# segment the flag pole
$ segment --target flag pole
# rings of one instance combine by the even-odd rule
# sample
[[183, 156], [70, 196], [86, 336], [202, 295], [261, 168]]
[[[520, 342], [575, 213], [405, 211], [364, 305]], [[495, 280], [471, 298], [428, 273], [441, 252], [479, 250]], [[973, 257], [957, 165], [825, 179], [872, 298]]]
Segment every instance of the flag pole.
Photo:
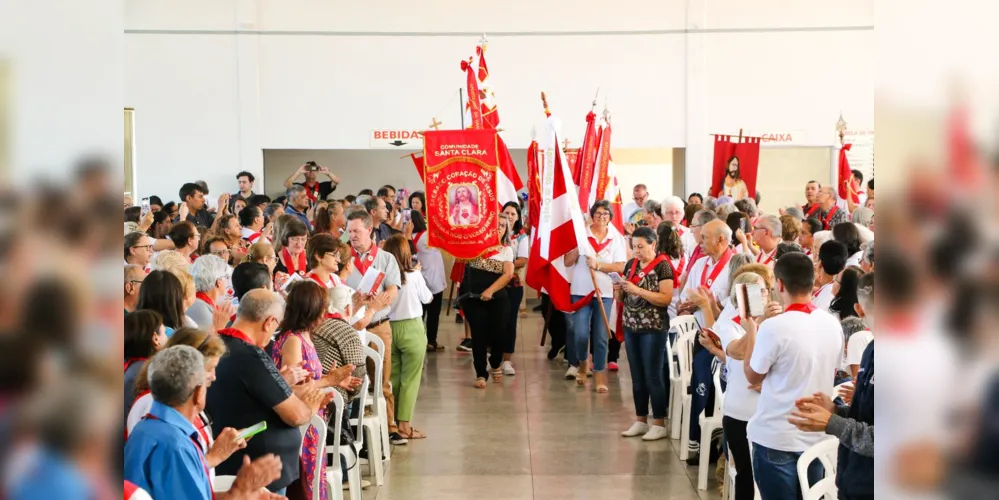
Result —
[[459, 87], [459, 109], [460, 115], [461, 129], [463, 130], [465, 129], [464, 110], [465, 106], [463, 96], [463, 89]]
[[606, 330], [609, 336], [611, 331], [609, 320], [607, 313], [605, 309], [597, 282], [595, 271], [591, 268], [589, 269], [596, 296], [598, 298], [598, 302], [602, 318], [605, 324]]

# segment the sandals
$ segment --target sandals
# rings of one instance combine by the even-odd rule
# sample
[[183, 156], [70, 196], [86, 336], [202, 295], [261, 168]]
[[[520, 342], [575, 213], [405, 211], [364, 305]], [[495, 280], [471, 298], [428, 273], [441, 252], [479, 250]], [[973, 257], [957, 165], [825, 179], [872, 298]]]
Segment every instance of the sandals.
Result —
[[586, 382], [587, 376], [587, 361], [583, 361], [579, 363], [578, 370], [576, 376], [576, 384], [579, 386], [584, 386]]
[[502, 368], [497, 368], [492, 370], [492, 374], [494, 382], [497, 383], [501, 382], [502, 379], [504, 375], [503, 376]]
[[427, 436], [415, 428], [411, 427], [409, 434], [405, 434], [400, 429], [399, 434], [404, 438], [410, 440], [415, 440], [426, 439]]
[[600, 394], [604, 394], [609, 392], [609, 390], [608, 386], [604, 385], [597, 385], [596, 388], [596, 393]]
[[477, 378], [474, 387], [478, 389], [482, 389], [486, 388], [486, 379], [484, 378]]
[[426, 352], [433, 352], [444, 351], [445, 349], [446, 348], [442, 345], [438, 344], [431, 344], [429, 342], [426, 348]]
[[609, 389], [607, 383], [607, 374], [606, 370], [601, 372], [596, 372], [594, 376], [595, 388], [595, 392], [599, 394], [605, 394], [609, 392]]

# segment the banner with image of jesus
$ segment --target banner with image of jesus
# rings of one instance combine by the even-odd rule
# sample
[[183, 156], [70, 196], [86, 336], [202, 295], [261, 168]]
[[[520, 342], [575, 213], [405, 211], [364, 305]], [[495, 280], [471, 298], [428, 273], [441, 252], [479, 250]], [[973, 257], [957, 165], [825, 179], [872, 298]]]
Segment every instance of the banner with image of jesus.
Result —
[[428, 209], [427, 216], [429, 246], [444, 250], [458, 259], [472, 259], [480, 256], [500, 244], [497, 228], [498, 207], [497, 194], [497, 173], [500, 163], [497, 131], [490, 129], [469, 129], [446, 131], [428, 131], [424, 133], [424, 174]]

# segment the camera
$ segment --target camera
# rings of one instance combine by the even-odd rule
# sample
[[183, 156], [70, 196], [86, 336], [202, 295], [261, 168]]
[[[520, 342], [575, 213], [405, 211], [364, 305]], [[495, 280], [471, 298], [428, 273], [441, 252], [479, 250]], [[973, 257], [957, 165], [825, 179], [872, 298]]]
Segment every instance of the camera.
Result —
[[310, 171], [315, 172], [320, 170], [320, 168], [318, 164], [314, 161], [310, 161], [305, 164], [308, 166], [307, 171]]

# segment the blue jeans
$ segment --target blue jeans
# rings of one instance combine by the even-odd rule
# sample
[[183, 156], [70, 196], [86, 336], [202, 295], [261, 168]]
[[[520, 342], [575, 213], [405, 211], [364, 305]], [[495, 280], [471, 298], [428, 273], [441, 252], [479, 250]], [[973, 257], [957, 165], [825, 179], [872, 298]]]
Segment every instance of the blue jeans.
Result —
[[712, 363], [715, 357], [707, 349], [696, 350], [693, 359], [690, 388], [691, 392], [691, 407], [689, 427], [689, 440], [693, 443], [700, 443], [701, 431], [698, 418], [702, 411], [707, 410], [706, 416], [710, 416], [713, 411], [713, 405], [709, 406], [709, 403], [713, 403], [713, 376], [711, 371]]
[[[574, 313], [568, 315], [573, 336], [572, 340], [566, 343], [566, 353], [567, 359], [572, 366], [578, 366], [579, 362], [588, 358], [590, 350], [589, 345], [592, 341], [593, 351], [593, 371], [597, 372], [606, 370], [608, 347], [608, 332], [601, 313], [598, 299], [594, 297], [589, 304]], [[612, 304], [612, 298], [602, 298], [604, 309], [609, 314]], [[580, 300], [584, 296], [572, 295], [571, 297], [573, 302]]]
[[[781, 451], [768, 448], [753, 442], [753, 472], [762, 500], [801, 500], [802, 496], [797, 473], [797, 462], [802, 453]], [[808, 469], [808, 484], [812, 485], [821, 480], [824, 474], [824, 468], [819, 461], [815, 459]]]
[[665, 419], [667, 404], [667, 395], [663, 378], [663, 373], [666, 339], [666, 332], [652, 332], [636, 333], [625, 328], [625, 346], [629, 364], [633, 387], [633, 397], [635, 406], [636, 416], [647, 418], [651, 399], [652, 413], [652, 419]]

